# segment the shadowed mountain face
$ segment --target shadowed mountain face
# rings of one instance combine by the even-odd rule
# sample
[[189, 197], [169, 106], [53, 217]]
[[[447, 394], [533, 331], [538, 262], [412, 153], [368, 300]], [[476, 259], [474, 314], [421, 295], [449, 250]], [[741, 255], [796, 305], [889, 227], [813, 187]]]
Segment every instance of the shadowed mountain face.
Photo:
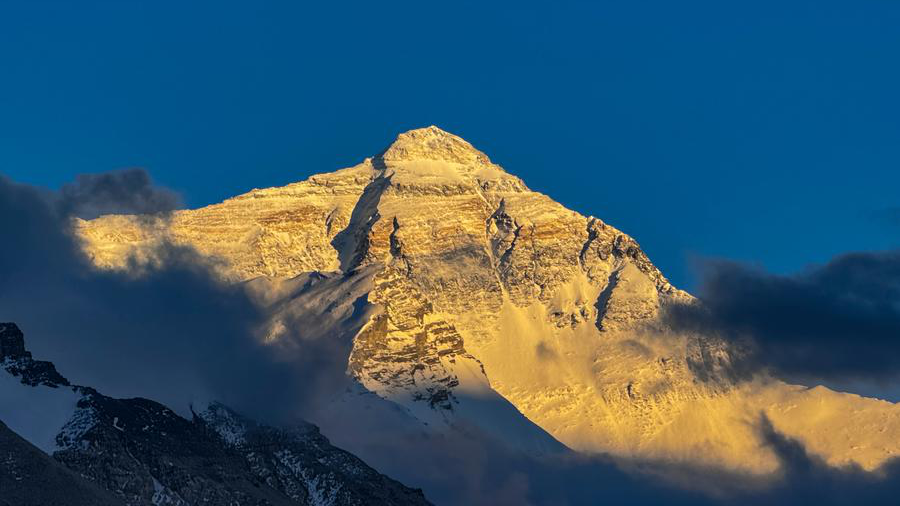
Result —
[[52, 504], [64, 504], [74, 506], [120, 506], [126, 504], [113, 494], [70, 470], [10, 430], [4, 423], [0, 422], [0, 506], [40, 506]]
[[[278, 340], [286, 325], [309, 326], [323, 340], [353, 328], [346, 367], [356, 386], [314, 416], [331, 436], [367, 458], [367, 445], [339, 426], [341, 420], [358, 419], [352, 430], [365, 432], [364, 408], [372, 397], [401, 406], [411, 426], [439, 433], [458, 425], [473, 425], [529, 452], [560, 452], [564, 446], [584, 452], [606, 452], [623, 457], [673, 460], [762, 473], [773, 471], [778, 461], [754, 428], [761, 411], [778, 431], [797, 440], [829, 464], [855, 463], [872, 470], [900, 449], [900, 410], [893, 404], [818, 388], [788, 385], [766, 376], [745, 377], [738, 366], [741, 354], [717, 339], [671, 329], [660, 318], [670, 304], [692, 304], [692, 296], [672, 286], [631, 237], [599, 219], [581, 215], [532, 190], [465, 141], [434, 126], [404, 133], [385, 151], [353, 167], [317, 175], [285, 187], [256, 190], [201, 209], [178, 211], [164, 217], [114, 215], [76, 223], [84, 248], [98, 267], [120, 269], [132, 261], [151, 261], [153, 247], [168, 242], [189, 246], [220, 261], [217, 272], [226, 280], [245, 282], [272, 304], [269, 339]], [[311, 276], [327, 279], [333, 297], [351, 293], [374, 308], [361, 326], [346, 325], [324, 306], [308, 314], [330, 315], [331, 334], [320, 319], [298, 319], [288, 308], [305, 293], [277, 288]]]
[[[49, 362], [36, 361], [26, 349], [22, 332], [12, 322], [0, 325], [0, 417], [13, 427], [0, 424], [0, 476], [1, 504], [82, 504], [173, 505], [206, 504], [300, 505], [428, 504], [421, 492], [406, 487], [377, 472], [356, 457], [331, 445], [315, 426], [303, 423], [280, 429], [259, 424], [241, 416], [220, 403], [211, 404], [188, 420], [162, 404], [146, 399], [113, 399], [91, 388], [71, 385]], [[38, 449], [15, 434], [12, 428], [43, 448]]]

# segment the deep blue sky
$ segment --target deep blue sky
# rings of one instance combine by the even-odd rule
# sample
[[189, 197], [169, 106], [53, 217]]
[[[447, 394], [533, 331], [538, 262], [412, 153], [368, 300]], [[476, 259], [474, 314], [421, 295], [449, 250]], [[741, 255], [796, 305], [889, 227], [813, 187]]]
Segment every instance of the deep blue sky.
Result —
[[677, 285], [692, 287], [690, 256], [721, 256], [755, 262], [784, 273], [842, 252], [900, 246], [900, 59], [900, 1], [633, 1], [568, 3], [410, 2], [114, 2], [4, 1], [0, 10], [0, 171], [20, 181], [56, 187], [79, 174], [141, 165], [159, 181], [182, 192], [191, 207], [211, 203], [253, 188], [284, 184], [355, 163], [385, 147], [399, 131], [434, 124], [464, 137], [536, 189], [585, 214], [593, 214], [634, 235], [652, 258]]

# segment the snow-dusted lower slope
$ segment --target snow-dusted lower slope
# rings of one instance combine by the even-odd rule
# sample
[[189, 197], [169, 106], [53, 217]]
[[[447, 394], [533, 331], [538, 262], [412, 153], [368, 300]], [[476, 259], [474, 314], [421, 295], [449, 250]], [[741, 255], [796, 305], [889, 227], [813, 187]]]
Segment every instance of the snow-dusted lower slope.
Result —
[[[9, 441], [0, 447], [0, 484], [17, 476], [29, 481], [9, 490], [30, 490], [37, 482], [58, 483], [60, 488], [51, 492], [63, 494], [67, 487], [80, 495], [72, 498], [72, 504], [115, 504], [114, 496], [127, 505], [247, 504], [262, 505], [428, 505], [421, 491], [411, 489], [375, 471], [355, 456], [331, 445], [315, 426], [304, 423], [284, 428], [269, 427], [240, 416], [219, 403], [187, 420], [167, 407], [148, 399], [113, 399], [91, 388], [71, 385], [49, 362], [36, 361], [25, 348], [23, 333], [12, 323], [0, 323], [0, 420], [9, 424], [9, 435], [5, 425], [0, 425], [0, 441]], [[25, 445], [16, 443], [14, 432], [46, 453], [39, 458]], [[97, 492], [95, 503], [81, 501], [81, 496]]]
[[[221, 274], [231, 280], [271, 279], [274, 283], [315, 274], [337, 279], [368, 273], [365, 300], [374, 308], [355, 335], [346, 370], [365, 390], [401, 407], [416, 420], [437, 431], [468, 422], [502, 435], [512, 446], [547, 451], [546, 433], [573, 449], [634, 457], [684, 460], [761, 471], [773, 470], [776, 462], [753, 428], [763, 411], [777, 428], [833, 463], [854, 462], [871, 469], [900, 450], [900, 406], [827, 390], [791, 386], [772, 380], [738, 381], [731, 369], [732, 355], [721, 342], [701, 336], [674, 333], [657, 318], [668, 303], [691, 300], [689, 295], [673, 287], [629, 236], [597, 218], [583, 216], [534, 191], [462, 139], [434, 127], [402, 133], [387, 150], [351, 168], [314, 176], [286, 187], [257, 190], [202, 209], [181, 211], [155, 222], [145, 217], [109, 216], [76, 224], [87, 252], [100, 267], [121, 268], [130, 254], [146, 258], [162, 240], [188, 245], [223, 260]], [[339, 410], [353, 409], [354, 403], [342, 399]]]

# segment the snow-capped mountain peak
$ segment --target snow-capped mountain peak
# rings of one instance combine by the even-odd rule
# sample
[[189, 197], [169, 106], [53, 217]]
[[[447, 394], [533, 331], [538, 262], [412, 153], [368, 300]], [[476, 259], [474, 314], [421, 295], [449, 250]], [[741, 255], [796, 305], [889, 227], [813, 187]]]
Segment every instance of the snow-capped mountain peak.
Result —
[[432, 125], [424, 128], [415, 129], [399, 134], [396, 139], [380, 156], [385, 161], [399, 162], [421, 160], [434, 160], [467, 165], [485, 165], [491, 163], [487, 155], [478, 150], [465, 140], [457, 136]]
[[[401, 407], [413, 420], [434, 430], [448, 430], [460, 423], [473, 424], [529, 451], [547, 451], [557, 442], [583, 452], [605, 452], [628, 457], [676, 459], [758, 471], [772, 471], [778, 463], [748, 421], [764, 411], [777, 429], [833, 462], [854, 462], [871, 469], [899, 450], [900, 410], [896, 405], [819, 389], [792, 386], [769, 379], [757, 385], [734, 381], [731, 350], [715, 338], [674, 332], [658, 318], [669, 304], [692, 298], [671, 285], [633, 238], [602, 220], [576, 212], [529, 188], [463, 139], [432, 126], [403, 133], [382, 154], [367, 158], [354, 167], [323, 173], [284, 187], [256, 190], [208, 207], [175, 213], [165, 224], [148, 228], [147, 220], [118, 216], [78, 223], [86, 250], [99, 267], [120, 268], [129, 256], [151, 247], [164, 237], [221, 260], [222, 276], [233, 281], [304, 279], [314, 273], [328, 278], [327, 291], [363, 297], [372, 309], [363, 325], [352, 326], [352, 335], [332, 334], [353, 341], [346, 370], [367, 394], [335, 403], [343, 418], [359, 418], [357, 399], [375, 397]], [[323, 307], [307, 313], [319, 323], [326, 317], [339, 326], [341, 316]], [[860, 431], [861, 421], [881, 419], [879, 429]], [[834, 408], [823, 413], [815, 410], [824, 403]]]

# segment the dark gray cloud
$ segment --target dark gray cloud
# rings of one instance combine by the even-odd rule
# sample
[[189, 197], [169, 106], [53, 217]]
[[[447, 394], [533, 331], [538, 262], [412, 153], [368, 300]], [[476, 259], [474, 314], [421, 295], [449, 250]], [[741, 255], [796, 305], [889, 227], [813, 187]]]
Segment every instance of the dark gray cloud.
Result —
[[836, 380], [886, 380], [900, 376], [900, 251], [874, 253], [852, 253], [837, 257], [828, 263], [791, 276], [777, 275], [736, 263], [724, 261], [709, 262], [703, 267], [699, 296], [703, 304], [675, 306], [669, 313], [668, 320], [675, 328], [719, 335], [738, 345], [746, 345], [745, 365], [752, 369], [770, 368], [778, 373]]
[[75, 182], [64, 185], [59, 192], [57, 198], [58, 211], [63, 215], [71, 215], [86, 219], [92, 219], [103, 214], [138, 214], [142, 215], [166, 213], [176, 209], [182, 204], [178, 194], [166, 188], [154, 185], [148, 173], [140, 167], [103, 173], [78, 175]]
[[[166, 210], [174, 199], [157, 197], [169, 192], [148, 186], [148, 178], [136, 172], [89, 176], [55, 194], [0, 178], [0, 321], [15, 321], [21, 326], [35, 355], [56, 362], [60, 371], [76, 383], [91, 385], [112, 396], [142, 396], [156, 399], [184, 412], [190, 401], [217, 399], [258, 416], [285, 417], [301, 413], [325, 388], [340, 389], [350, 342], [337, 339], [303, 339], [297, 333], [287, 332], [278, 343], [265, 345], [260, 338], [268, 316], [267, 309], [252, 298], [242, 286], [222, 283], [212, 273], [211, 263], [189, 249], [164, 243], [153, 254], [160, 261], [141, 268], [141, 276], [95, 269], [71, 234], [71, 215], [80, 210]], [[135, 190], [135, 201], [128, 203], [128, 193]]]

